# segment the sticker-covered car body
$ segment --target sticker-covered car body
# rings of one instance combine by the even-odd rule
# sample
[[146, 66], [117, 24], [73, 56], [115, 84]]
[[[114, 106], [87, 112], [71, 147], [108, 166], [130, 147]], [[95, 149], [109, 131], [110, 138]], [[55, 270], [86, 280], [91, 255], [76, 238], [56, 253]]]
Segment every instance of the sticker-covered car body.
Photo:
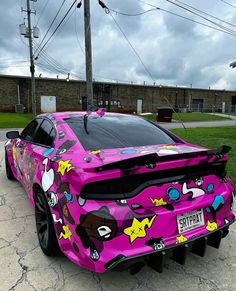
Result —
[[[45, 193], [53, 220], [56, 236], [61, 250], [70, 260], [88, 269], [98, 272], [105, 272], [127, 261], [140, 258], [147, 258], [161, 251], [175, 248], [218, 233], [221, 237], [227, 234], [228, 227], [234, 220], [233, 208], [234, 189], [232, 181], [226, 176], [225, 169], [227, 158], [225, 147], [217, 150], [211, 150], [187, 143], [156, 125], [136, 117], [107, 112], [104, 116], [93, 113], [89, 115], [84, 112], [65, 112], [39, 115], [18, 137], [10, 140], [5, 145], [7, 158], [11, 169], [16, 179], [22, 183], [33, 206], [35, 206], [34, 195], [38, 186]], [[168, 143], [159, 142], [155, 144], [141, 126], [147, 126], [154, 130], [158, 130], [157, 135], [163, 135]], [[137, 137], [134, 129], [136, 123], [140, 130]], [[128, 135], [126, 140], [119, 125]], [[47, 142], [45, 142], [45, 132], [47, 132]], [[143, 135], [145, 142], [139, 140]], [[130, 138], [134, 146], [130, 146]]]

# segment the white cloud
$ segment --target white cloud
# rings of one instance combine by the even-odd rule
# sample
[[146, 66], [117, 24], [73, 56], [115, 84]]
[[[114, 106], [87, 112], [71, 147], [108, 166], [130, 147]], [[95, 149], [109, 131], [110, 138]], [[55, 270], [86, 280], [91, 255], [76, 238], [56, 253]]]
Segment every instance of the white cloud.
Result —
[[[211, 87], [227, 89], [236, 89], [236, 71], [228, 67], [231, 61], [236, 60], [235, 45], [235, 37], [224, 34], [177, 17], [162, 11], [158, 10], [138, 17], [129, 17], [113, 14], [148, 68], [157, 84], [173, 84], [187, 86], [192, 83], [194, 87]], [[93, 41], [93, 65], [95, 79], [111, 79], [130, 82], [152, 82], [144, 68], [118, 29], [110, 16], [98, 5], [97, 1], [91, 0], [92, 31]], [[23, 20], [19, 5], [8, 0], [1, 0], [0, 21], [0, 73], [15, 74], [29, 74], [28, 63], [20, 64], [18, 59], [28, 57], [27, 39], [20, 39], [18, 26]], [[52, 56], [64, 69], [64, 75], [71, 70], [83, 78], [84, 75], [84, 56], [78, 43], [84, 48], [83, 37], [83, 7], [74, 13], [66, 24], [58, 33], [52, 43], [46, 48], [46, 52]], [[182, 0], [187, 3], [236, 25], [236, 10], [217, 0], [204, 1]], [[151, 8], [137, 0], [103, 0], [106, 4], [114, 9], [130, 13], [135, 13]], [[44, 13], [40, 19], [39, 26], [43, 36], [62, 1], [50, 1]], [[163, 0], [144, 0], [162, 8], [202, 22], [207, 22]], [[37, 61], [50, 69], [46, 71], [39, 67], [36, 72], [52, 76], [60, 75], [57, 65], [41, 55]], [[33, 8], [40, 12], [46, 1], [37, 1]], [[73, 1], [69, 0], [59, 18], [59, 20]], [[12, 59], [11, 65], [5, 61], [6, 57]], [[38, 16], [33, 17], [33, 23], [37, 22]], [[236, 31], [236, 27], [227, 26], [231, 29]], [[15, 67], [11, 66], [15, 60]], [[23, 5], [26, 1], [20, 1]], [[18, 67], [23, 64], [26, 67]]]

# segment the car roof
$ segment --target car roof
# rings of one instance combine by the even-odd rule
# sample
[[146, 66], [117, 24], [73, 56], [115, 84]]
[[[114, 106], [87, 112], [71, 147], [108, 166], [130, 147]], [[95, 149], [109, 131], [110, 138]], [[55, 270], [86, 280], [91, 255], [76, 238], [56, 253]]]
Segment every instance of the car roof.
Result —
[[[65, 111], [67, 112], [62, 112], [48, 113], [44, 113], [37, 116], [40, 117], [46, 117], [52, 120], [58, 120], [56, 121], [62, 120], [66, 118], [74, 118], [83, 116], [88, 113], [85, 111]], [[133, 118], [135, 116], [126, 114], [118, 113], [111, 113], [106, 112], [105, 115], [106, 116], [128, 116], [131, 118]], [[97, 112], [92, 112], [95, 113]]]

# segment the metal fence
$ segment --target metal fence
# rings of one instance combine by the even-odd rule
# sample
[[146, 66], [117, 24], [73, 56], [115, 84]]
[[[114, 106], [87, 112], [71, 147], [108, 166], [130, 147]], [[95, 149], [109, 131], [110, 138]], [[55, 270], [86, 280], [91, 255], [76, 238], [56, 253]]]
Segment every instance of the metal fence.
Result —
[[181, 106], [175, 107], [175, 111], [178, 112], [193, 112], [210, 113], [225, 113], [229, 114], [232, 113], [236, 113], [236, 105], [232, 105], [228, 106], [227, 105], [219, 107], [217, 107], [213, 105], [210, 107], [205, 107], [200, 104], [195, 104], [197, 105], [192, 105], [190, 109], [188, 106]]

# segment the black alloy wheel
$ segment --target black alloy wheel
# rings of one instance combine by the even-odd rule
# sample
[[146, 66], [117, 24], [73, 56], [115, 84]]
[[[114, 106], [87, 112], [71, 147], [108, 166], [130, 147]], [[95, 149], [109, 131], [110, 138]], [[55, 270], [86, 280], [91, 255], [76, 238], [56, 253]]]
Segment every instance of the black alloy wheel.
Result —
[[56, 256], [60, 254], [61, 253], [56, 236], [54, 228], [54, 224], [52, 218], [52, 217], [48, 203], [46, 199], [45, 195], [42, 190], [37, 190], [37, 192], [35, 195], [35, 216], [37, 233], [40, 246], [45, 255], [50, 256]]
[[5, 165], [6, 175], [9, 180], [15, 180], [15, 177], [13, 173], [9, 164], [7, 153], [5, 150]]

